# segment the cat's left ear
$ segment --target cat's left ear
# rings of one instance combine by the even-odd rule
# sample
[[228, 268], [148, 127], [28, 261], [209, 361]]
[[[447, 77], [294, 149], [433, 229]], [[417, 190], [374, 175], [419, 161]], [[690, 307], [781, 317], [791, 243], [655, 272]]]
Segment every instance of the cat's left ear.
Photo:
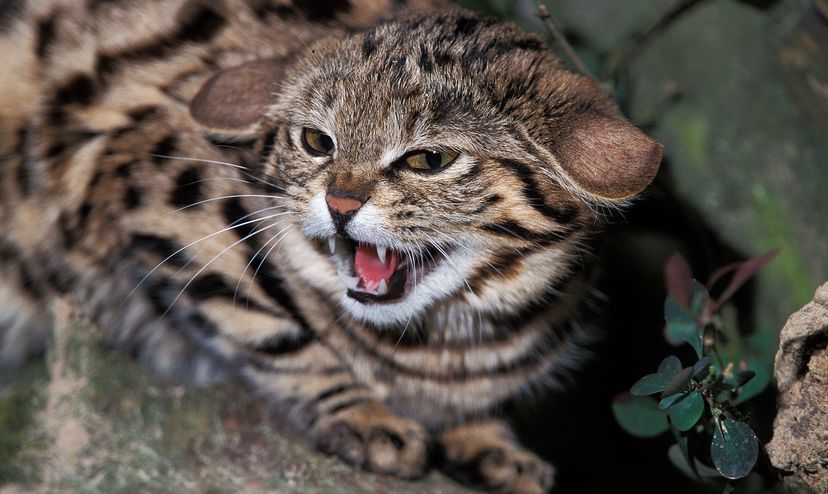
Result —
[[272, 96], [277, 84], [285, 76], [286, 60], [281, 58], [272, 58], [248, 62], [238, 66], [222, 70], [206, 81], [191, 102], [189, 108], [192, 116], [196, 122], [203, 126], [208, 133], [230, 139], [243, 139], [254, 135], [267, 107], [272, 101]]
[[663, 146], [649, 137], [622, 117], [594, 112], [586, 112], [577, 116], [567, 126], [567, 131], [553, 144], [552, 151], [561, 170], [573, 184], [590, 196], [599, 200], [617, 201], [632, 197], [645, 189], [651, 182], [657, 173], [662, 156]]

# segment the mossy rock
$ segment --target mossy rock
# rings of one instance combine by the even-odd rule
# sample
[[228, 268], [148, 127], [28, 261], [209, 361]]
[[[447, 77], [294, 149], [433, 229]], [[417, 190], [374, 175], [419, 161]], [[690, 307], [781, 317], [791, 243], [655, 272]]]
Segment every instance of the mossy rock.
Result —
[[0, 390], [0, 480], [0, 492], [157, 493], [201, 492], [208, 493], [241, 492], [307, 493], [435, 493], [456, 494], [469, 492], [436, 472], [419, 481], [409, 482], [356, 470], [333, 458], [314, 452], [304, 440], [279, 427], [277, 417], [270, 416], [261, 404], [241, 388], [229, 386], [199, 390], [157, 381], [129, 357], [102, 347], [95, 330], [82, 323], [63, 321], [45, 360], [33, 364], [13, 379], [4, 376], [6, 382]]

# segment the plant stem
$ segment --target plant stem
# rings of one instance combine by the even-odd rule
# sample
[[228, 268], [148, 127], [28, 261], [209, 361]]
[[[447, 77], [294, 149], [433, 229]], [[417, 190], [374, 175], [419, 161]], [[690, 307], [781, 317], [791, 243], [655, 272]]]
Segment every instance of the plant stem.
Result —
[[585, 65], [580, 59], [561, 31], [557, 28], [552, 20], [551, 15], [547, 7], [543, 4], [539, 4], [538, 7], [537, 15], [541, 20], [544, 25], [547, 32], [554, 41], [558, 48], [572, 64], [578, 72], [591, 78], [596, 79], [594, 75], [589, 71]]

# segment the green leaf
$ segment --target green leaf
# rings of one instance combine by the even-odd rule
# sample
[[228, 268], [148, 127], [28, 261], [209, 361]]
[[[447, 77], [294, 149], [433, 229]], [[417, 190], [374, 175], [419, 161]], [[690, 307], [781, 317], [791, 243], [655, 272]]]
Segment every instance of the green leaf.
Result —
[[668, 457], [673, 465], [693, 480], [706, 479], [721, 478], [720, 472], [702, 463], [696, 458], [692, 458], [694, 467], [691, 468], [687, 456], [683, 453], [682, 448], [679, 444], [673, 444], [668, 450]]
[[763, 363], [749, 358], [747, 364], [751, 372], [754, 372], [754, 377], [742, 385], [739, 389], [739, 393], [737, 397], [734, 401], [735, 406], [740, 404], [762, 393], [769, 384], [771, 380], [771, 371], [769, 365], [763, 365]]
[[691, 306], [691, 314], [697, 317], [701, 315], [710, 302], [710, 297], [706, 287], [694, 279], [692, 283], [693, 295]]
[[737, 386], [741, 387], [748, 383], [756, 374], [756, 372], [748, 369], [749, 370], [741, 370], [736, 373]]
[[698, 381], [700, 381], [706, 378], [710, 371], [711, 357], [707, 356], [697, 362], [693, 367], [693, 378]]
[[634, 384], [630, 390], [630, 393], [636, 396], [645, 396], [654, 394], [662, 391], [670, 381], [670, 377], [659, 373], [654, 373], [643, 377]]
[[670, 344], [675, 345], [679, 345], [683, 343], [688, 343], [695, 349], [698, 356], [702, 358], [702, 340], [700, 334], [702, 329], [697, 322], [697, 317], [683, 309], [672, 295], [668, 295], [665, 301], [665, 305], [664, 310], [666, 323], [665, 332], [665, 337]]
[[700, 461], [696, 458], [694, 458], [694, 464], [697, 472], [699, 476], [705, 479], [711, 479], [715, 478], [718, 479], [722, 477], [719, 471], [706, 465]]
[[670, 395], [662, 399], [659, 403], [658, 408], [662, 410], [669, 409], [673, 404], [679, 400], [684, 398], [685, 394], [684, 392], [680, 392], [675, 394]]
[[674, 376], [672, 380], [662, 389], [662, 397], [668, 396], [688, 389], [694, 370], [692, 367], [687, 367]]
[[689, 461], [690, 457], [689, 451], [688, 440], [687, 435], [684, 434], [676, 428], [674, 423], [668, 421], [669, 423], [669, 428], [674, 438], [681, 449], [686, 459]]
[[771, 381], [771, 360], [753, 356], [749, 356], [739, 359], [723, 352], [723, 356], [727, 362], [726, 367], [722, 372], [723, 382], [716, 385], [717, 389], [739, 392], [735, 398], [731, 397], [734, 405], [740, 404], [762, 393]]
[[720, 375], [713, 384], [712, 387], [715, 390], [719, 392], [731, 392], [735, 391], [735, 387], [731, 384], [723, 380]]
[[668, 457], [672, 464], [687, 476], [694, 480], [698, 479], [696, 472], [692, 469], [679, 444], [673, 444], [668, 450]]
[[710, 451], [715, 468], [725, 477], [731, 479], [738, 479], [747, 476], [755, 465], [758, 455], [758, 440], [755, 434], [748, 425], [728, 418], [724, 418], [716, 424]]
[[668, 412], [671, 420], [680, 431], [684, 431], [688, 430], [694, 426], [702, 416], [704, 409], [704, 400], [699, 390], [695, 390], [682, 399], [676, 402], [669, 408]]
[[649, 397], [638, 397], [625, 393], [616, 397], [613, 401], [612, 407], [613, 413], [618, 423], [625, 431], [634, 436], [648, 438], [658, 436], [669, 428], [666, 413], [658, 409], [656, 400]]
[[677, 374], [682, 368], [682, 364], [678, 357], [671, 355], [663, 360], [660, 364], [658, 368], [658, 373], [662, 374], [671, 378]]

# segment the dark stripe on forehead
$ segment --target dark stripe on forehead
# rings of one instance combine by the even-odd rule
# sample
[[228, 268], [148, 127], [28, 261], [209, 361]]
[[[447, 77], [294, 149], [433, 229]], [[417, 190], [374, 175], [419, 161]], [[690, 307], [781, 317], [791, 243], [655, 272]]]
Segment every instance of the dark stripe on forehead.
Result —
[[472, 34], [477, 31], [479, 24], [480, 26], [481, 19], [473, 16], [461, 16], [456, 19], [456, 26], [454, 32], [454, 36], [463, 36]]
[[370, 57], [377, 49], [381, 40], [377, 39], [374, 33], [369, 33], [364, 36], [362, 47], [362, 54], [364, 58]]
[[421, 48], [420, 56], [418, 61], [418, 65], [424, 72], [429, 73], [433, 72], [434, 65], [430, 58], [430, 56], [425, 46], [421, 44]]

